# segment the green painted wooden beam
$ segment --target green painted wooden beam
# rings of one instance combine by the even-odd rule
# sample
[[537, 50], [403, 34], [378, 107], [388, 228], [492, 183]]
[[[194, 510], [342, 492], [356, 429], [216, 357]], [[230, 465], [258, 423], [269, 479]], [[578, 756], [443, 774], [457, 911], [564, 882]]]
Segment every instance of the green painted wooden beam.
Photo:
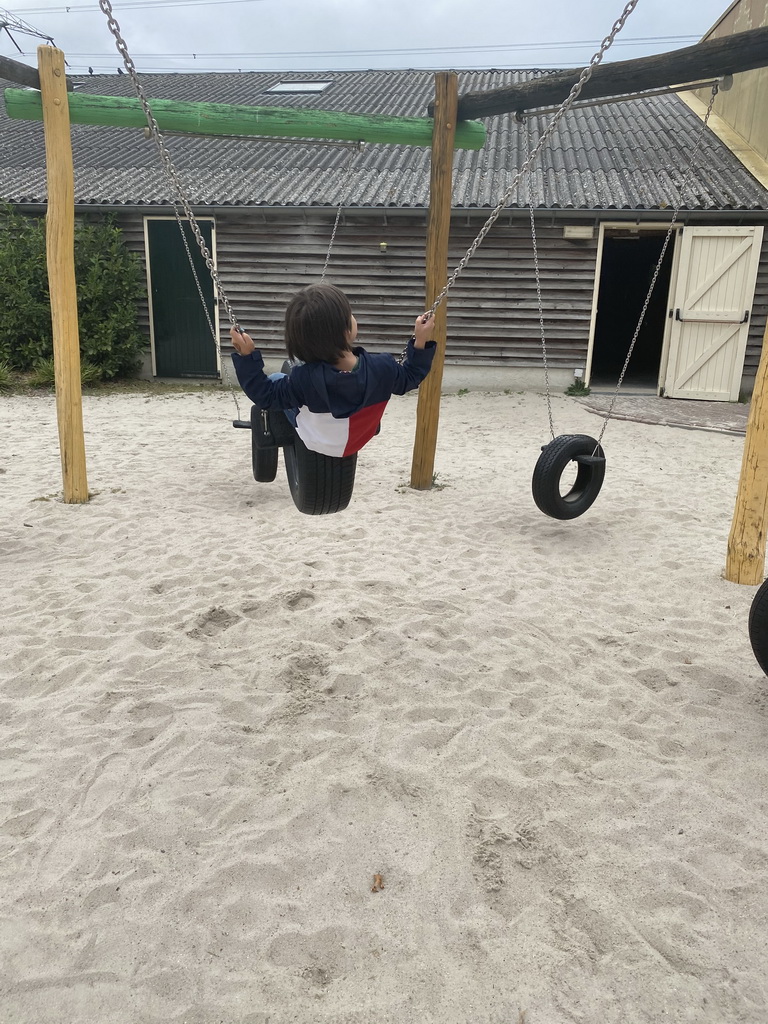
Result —
[[[317, 110], [262, 107], [208, 103], [193, 103], [154, 99], [149, 102], [161, 131], [185, 132], [212, 136], [251, 135], [316, 139], [331, 139], [429, 147], [432, 141], [433, 121], [429, 118], [396, 117], [340, 113]], [[132, 98], [70, 93], [68, 97], [71, 122], [78, 124], [138, 128], [148, 126], [139, 99]], [[42, 103], [38, 91], [5, 89], [5, 102], [8, 115], [15, 119], [42, 120]], [[464, 121], [456, 125], [456, 148], [481, 150], [485, 141], [485, 128], [480, 122]]]

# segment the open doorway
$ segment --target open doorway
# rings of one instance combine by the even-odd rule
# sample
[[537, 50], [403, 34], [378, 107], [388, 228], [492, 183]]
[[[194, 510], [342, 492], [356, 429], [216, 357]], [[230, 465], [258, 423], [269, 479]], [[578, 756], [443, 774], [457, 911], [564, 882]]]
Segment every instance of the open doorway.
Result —
[[[589, 381], [591, 387], [615, 387], [626, 358], [663, 246], [667, 231], [607, 229], [604, 234], [595, 326]], [[665, 331], [674, 244], [674, 237], [667, 249], [624, 380], [624, 385], [657, 392]]]

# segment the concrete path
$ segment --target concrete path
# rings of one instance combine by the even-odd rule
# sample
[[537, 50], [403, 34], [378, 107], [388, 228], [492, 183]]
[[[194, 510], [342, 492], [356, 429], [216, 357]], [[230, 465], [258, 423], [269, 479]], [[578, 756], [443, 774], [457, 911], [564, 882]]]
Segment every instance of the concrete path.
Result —
[[[745, 435], [749, 408], [748, 404], [722, 402], [685, 400], [661, 398], [655, 395], [624, 395], [620, 393], [610, 418], [637, 422], [740, 435]], [[593, 393], [588, 396], [575, 399], [590, 411], [602, 417], [607, 413], [613, 396], [610, 392]]]

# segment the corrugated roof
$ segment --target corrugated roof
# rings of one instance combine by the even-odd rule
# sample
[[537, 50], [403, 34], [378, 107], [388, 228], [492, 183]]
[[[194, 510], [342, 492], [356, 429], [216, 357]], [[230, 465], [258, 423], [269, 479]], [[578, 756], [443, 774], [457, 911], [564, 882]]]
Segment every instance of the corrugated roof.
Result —
[[[173, 136], [166, 143], [194, 205], [320, 206], [424, 208], [429, 202], [429, 151], [418, 147], [369, 145], [353, 157], [353, 169], [342, 191], [350, 150], [336, 147]], [[569, 113], [543, 153], [534, 176], [539, 206], [552, 209], [641, 211], [675, 207], [702, 122], [675, 94], [578, 109]], [[424, 116], [434, 91], [432, 72], [396, 71], [145, 75], [142, 79], [149, 98], [318, 109], [401, 116]], [[78, 204], [166, 205], [173, 197], [153, 144], [138, 130], [74, 126], [72, 130]], [[495, 207], [525, 158], [525, 139], [511, 114], [486, 119], [487, 143], [482, 151], [456, 151], [453, 206], [462, 209]], [[714, 134], [706, 130], [681, 203], [686, 210], [768, 210], [768, 193]], [[42, 124], [10, 120], [0, 104], [0, 197], [11, 202], [46, 202]], [[460, 71], [459, 94], [499, 88], [532, 78], [536, 71]], [[84, 78], [79, 91], [96, 94], [133, 96], [129, 76], [95, 75]], [[265, 91], [278, 81], [330, 80], [332, 84], [320, 94], [276, 94]], [[546, 126], [549, 118], [535, 115], [529, 119], [534, 139]], [[525, 189], [510, 198], [510, 208], [526, 204]]]

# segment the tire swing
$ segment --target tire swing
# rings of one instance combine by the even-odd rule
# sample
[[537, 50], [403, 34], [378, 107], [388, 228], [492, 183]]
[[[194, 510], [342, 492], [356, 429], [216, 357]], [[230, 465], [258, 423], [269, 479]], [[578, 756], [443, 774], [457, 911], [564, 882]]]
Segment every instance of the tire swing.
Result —
[[[237, 412], [233, 427], [252, 430], [252, 470], [255, 481], [267, 483], [275, 480], [281, 446], [285, 451], [290, 491], [297, 508], [303, 513], [313, 515], [328, 514], [343, 510], [349, 504], [354, 483], [357, 455], [335, 458], [307, 450], [283, 412], [263, 410], [254, 405], [247, 420], [242, 418], [235, 388], [225, 363], [211, 313], [207, 305], [188, 243], [181, 214], [182, 210], [191, 229], [232, 327], [240, 329], [236, 316], [224, 289], [187, 194], [171, 158], [133, 61], [112, 10], [111, 0], [98, 0], [147, 121], [149, 136], [154, 142], [168, 181], [178, 198], [173, 207], [191, 270], [198, 290], [217, 354], [232, 393]], [[341, 213], [347, 181], [352, 171], [355, 154], [361, 151], [363, 142], [353, 145], [341, 190], [342, 200], [338, 208], [321, 278], [325, 277]], [[291, 364], [284, 364], [282, 372], [290, 372]]]
[[[254, 404], [251, 409], [252, 463], [254, 479], [258, 482], [272, 482], [276, 479], [280, 447], [284, 453], [286, 471], [290, 493], [298, 511], [308, 515], [323, 515], [336, 513], [347, 508], [353, 492], [357, 462], [357, 453], [341, 457], [328, 456], [308, 449], [283, 411], [261, 409]], [[290, 374], [293, 365], [287, 361], [282, 366], [282, 373]]]
[[768, 676], [768, 579], [761, 584], [754, 597], [751, 605], [748, 622], [748, 633], [753, 653], [762, 671]]
[[[605, 474], [605, 457], [602, 448], [593, 437], [582, 434], [572, 435], [560, 435], [544, 446], [535, 467], [532, 480], [532, 491], [534, 500], [539, 509], [550, 517], [561, 520], [567, 520], [579, 517], [593, 504], [601, 489]], [[577, 464], [576, 480], [566, 494], [561, 494], [561, 479], [572, 461]]]
[[[541, 343], [545, 375], [546, 395], [550, 429], [552, 440], [542, 448], [532, 476], [532, 493], [534, 501], [540, 511], [554, 519], [567, 520], [579, 517], [591, 507], [601, 490], [605, 475], [606, 459], [599, 441], [586, 434], [555, 435], [553, 422], [547, 356], [534, 209], [533, 175], [527, 119], [520, 113], [517, 119], [524, 127], [528, 170], [526, 176]], [[577, 464], [576, 478], [567, 493], [562, 493], [561, 482], [572, 462]]]
[[[629, 364], [684, 200], [685, 190], [720, 87], [716, 81], [712, 87], [711, 96], [679, 190], [679, 195], [621, 372], [598, 438], [582, 434], [555, 436], [553, 421], [535, 221], [530, 142], [527, 125], [525, 131], [527, 159], [525, 164], [541, 342], [545, 379], [545, 386], [551, 441], [543, 446], [532, 477], [532, 495], [537, 507], [545, 514], [560, 521], [578, 518], [591, 507], [601, 490], [605, 475], [606, 462], [602, 441]], [[566, 494], [561, 492], [561, 480], [573, 461], [577, 468], [575, 480]], [[534, 154], [548, 137], [547, 132], [539, 139]], [[516, 118], [523, 125], [528, 119], [520, 112]], [[768, 597], [764, 615], [768, 618]], [[768, 665], [768, 642], [765, 657]]]
[[252, 467], [254, 479], [262, 483], [274, 482], [277, 474], [280, 447], [284, 453], [286, 472], [291, 496], [298, 511], [308, 515], [323, 515], [343, 511], [349, 504], [353, 491], [357, 462], [357, 453], [342, 457], [332, 457], [307, 449], [283, 411], [261, 409], [254, 405], [251, 410], [252, 450]]
[[308, 449], [296, 434], [293, 444], [285, 447], [284, 452], [289, 488], [296, 508], [306, 515], [318, 515], [331, 514], [346, 509], [351, 499], [354, 485], [357, 461], [357, 454], [341, 457], [328, 456]]

